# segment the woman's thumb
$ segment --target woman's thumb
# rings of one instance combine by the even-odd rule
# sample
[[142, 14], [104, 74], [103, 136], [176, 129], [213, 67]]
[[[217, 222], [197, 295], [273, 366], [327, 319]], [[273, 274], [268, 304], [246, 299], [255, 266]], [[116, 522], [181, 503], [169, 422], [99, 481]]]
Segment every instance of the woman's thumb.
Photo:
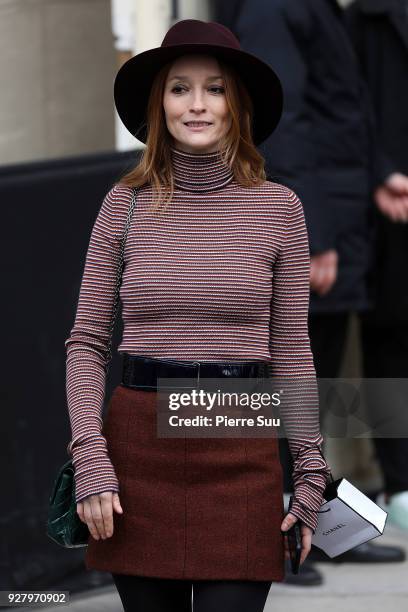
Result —
[[294, 515], [288, 513], [283, 520], [281, 525], [281, 529], [285, 531], [287, 530], [296, 522], [297, 518], [298, 517], [294, 517]]
[[123, 510], [121, 506], [119, 497], [118, 493], [114, 493], [113, 498], [113, 507], [116, 512], [123, 513]]

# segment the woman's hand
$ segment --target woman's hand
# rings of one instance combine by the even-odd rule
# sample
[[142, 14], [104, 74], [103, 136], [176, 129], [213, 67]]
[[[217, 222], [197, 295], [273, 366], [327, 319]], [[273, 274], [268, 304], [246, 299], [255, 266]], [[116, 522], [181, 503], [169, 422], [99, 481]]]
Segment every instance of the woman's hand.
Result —
[[336, 281], [338, 270], [338, 254], [335, 249], [331, 249], [324, 252], [317, 254], [311, 256], [310, 273], [310, 288], [320, 295], [325, 295], [332, 287]]
[[392, 221], [406, 223], [408, 222], [408, 176], [398, 172], [393, 172], [374, 192], [374, 199], [379, 210]]
[[118, 493], [109, 491], [89, 496], [77, 503], [77, 512], [82, 522], [86, 523], [91, 534], [96, 540], [105, 539], [113, 535], [113, 510], [121, 514], [124, 512], [121, 506]]
[[[306, 525], [302, 523], [300, 526], [301, 533], [302, 547], [301, 551], [300, 564], [302, 564], [306, 558], [310, 551], [313, 532], [311, 528]], [[298, 518], [289, 512], [285, 517], [281, 525], [281, 530], [286, 531], [294, 524], [295, 524]], [[285, 559], [290, 559], [290, 556], [287, 539], [288, 538], [284, 537], [285, 547]]]

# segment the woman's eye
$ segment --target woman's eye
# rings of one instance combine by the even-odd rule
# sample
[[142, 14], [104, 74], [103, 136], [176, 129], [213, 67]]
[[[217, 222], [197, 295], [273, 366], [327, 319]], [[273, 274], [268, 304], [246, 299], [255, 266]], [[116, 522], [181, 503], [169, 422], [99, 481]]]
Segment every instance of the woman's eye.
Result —
[[185, 89], [180, 86], [174, 86], [171, 91], [174, 92], [177, 90], [180, 90]]
[[[216, 91], [218, 93], [224, 93], [224, 87], [220, 86], [213, 86], [209, 88], [211, 92], [212, 91]], [[185, 88], [179, 85], [175, 86], [174, 86], [171, 91], [175, 93], [185, 90]]]

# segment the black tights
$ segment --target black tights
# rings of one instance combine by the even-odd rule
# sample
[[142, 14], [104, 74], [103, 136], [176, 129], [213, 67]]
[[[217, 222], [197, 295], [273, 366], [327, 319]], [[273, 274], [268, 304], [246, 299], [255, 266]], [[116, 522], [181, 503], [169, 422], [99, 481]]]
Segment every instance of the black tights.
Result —
[[203, 580], [196, 581], [176, 579], [166, 579], [113, 573], [112, 576], [122, 602], [125, 612], [252, 612], [263, 612], [272, 581]]

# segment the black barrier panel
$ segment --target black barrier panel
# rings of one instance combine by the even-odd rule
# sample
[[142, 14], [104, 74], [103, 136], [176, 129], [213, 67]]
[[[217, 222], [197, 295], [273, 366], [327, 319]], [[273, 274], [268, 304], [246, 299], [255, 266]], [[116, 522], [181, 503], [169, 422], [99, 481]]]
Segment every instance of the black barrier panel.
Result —
[[[111, 581], [110, 575], [97, 572], [87, 572], [83, 564], [84, 550], [63, 550], [46, 537], [45, 526], [49, 494], [58, 469], [67, 459], [66, 446], [71, 437], [65, 392], [65, 341], [73, 325], [86, 252], [91, 230], [104, 196], [117, 180], [136, 163], [139, 152], [113, 152], [0, 167], [0, 197], [2, 217], [3, 317], [2, 384], [2, 504], [0, 550], [0, 590], [61, 588], [76, 591]], [[108, 375], [105, 406], [120, 377], [121, 357], [115, 352], [122, 333], [120, 310], [113, 339], [113, 357]]]

